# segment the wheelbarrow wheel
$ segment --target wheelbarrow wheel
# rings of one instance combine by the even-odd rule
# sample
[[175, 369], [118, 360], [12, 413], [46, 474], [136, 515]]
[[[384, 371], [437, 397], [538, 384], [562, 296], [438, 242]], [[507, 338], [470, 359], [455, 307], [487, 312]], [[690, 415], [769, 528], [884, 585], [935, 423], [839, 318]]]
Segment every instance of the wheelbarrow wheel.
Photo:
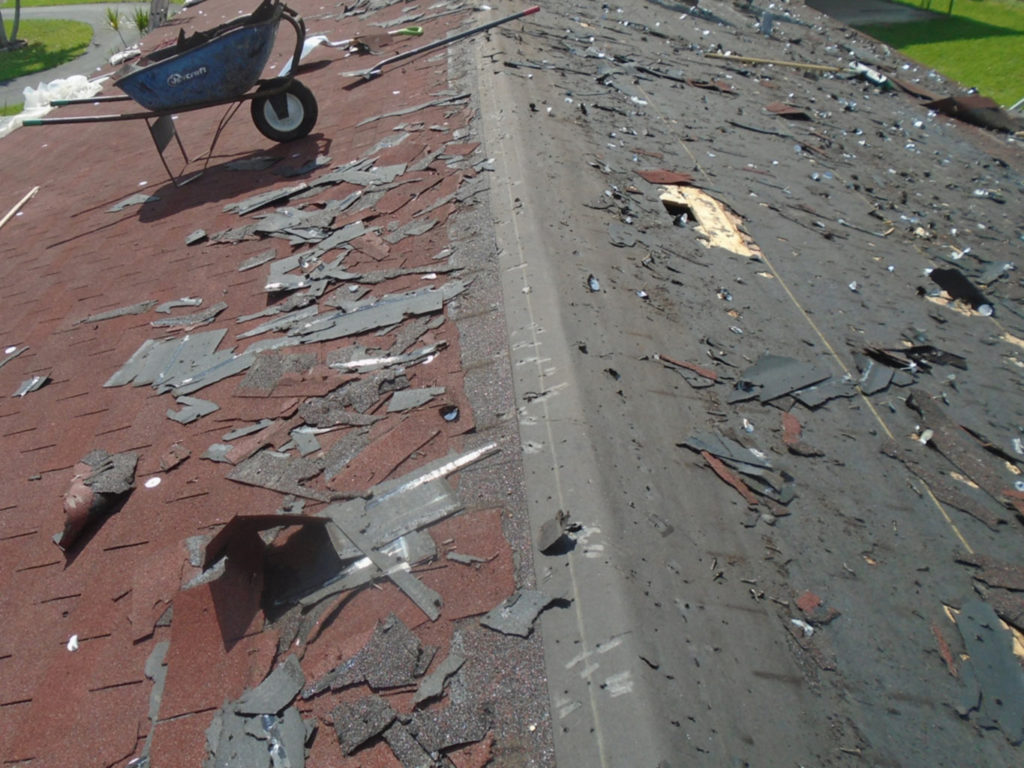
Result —
[[287, 142], [302, 138], [309, 134], [316, 122], [318, 115], [318, 107], [315, 97], [309, 89], [297, 80], [293, 80], [285, 92], [271, 96], [255, 96], [251, 103], [251, 112], [254, 123], [261, 134], [277, 142]]

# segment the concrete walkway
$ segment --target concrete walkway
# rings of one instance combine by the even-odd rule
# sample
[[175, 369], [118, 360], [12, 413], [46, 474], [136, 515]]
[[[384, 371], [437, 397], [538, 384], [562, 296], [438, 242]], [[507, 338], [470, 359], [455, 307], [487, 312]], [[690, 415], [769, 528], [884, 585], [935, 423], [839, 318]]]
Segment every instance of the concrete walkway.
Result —
[[[93, 28], [93, 38], [86, 52], [77, 58], [58, 67], [0, 83], [0, 105], [22, 103], [24, 99], [23, 92], [26, 87], [36, 88], [41, 83], [47, 83], [53, 80], [78, 75], [93, 77], [113, 69], [109, 64], [109, 56], [125, 47], [117, 32], [111, 29], [107, 22], [107, 8], [118, 8], [123, 18], [121, 34], [129, 47], [139, 40], [139, 34], [131, 20], [135, 7], [148, 7], [148, 4], [136, 3], [104, 4], [92, 4], [22, 8], [21, 20], [40, 19], [73, 20], [90, 24]], [[10, 21], [13, 15], [13, 10], [5, 9], [4, 19]]]
[[[847, 25], [855, 27], [871, 24], [888, 24], [924, 21], [940, 17], [940, 13], [886, 0], [806, 0], [806, 5]], [[941, 2], [937, 5], [945, 9], [945, 5]]]

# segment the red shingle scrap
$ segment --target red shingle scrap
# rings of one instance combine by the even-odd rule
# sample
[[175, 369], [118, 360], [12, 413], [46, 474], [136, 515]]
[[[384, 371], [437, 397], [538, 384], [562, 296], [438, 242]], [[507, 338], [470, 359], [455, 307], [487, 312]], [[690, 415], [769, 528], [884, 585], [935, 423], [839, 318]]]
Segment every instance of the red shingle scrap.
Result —
[[735, 473], [734, 473], [721, 461], [707, 451], [701, 451], [701, 455], [717, 475], [724, 481], [734, 488], [744, 499], [750, 507], [756, 507], [758, 504], [758, 499]]

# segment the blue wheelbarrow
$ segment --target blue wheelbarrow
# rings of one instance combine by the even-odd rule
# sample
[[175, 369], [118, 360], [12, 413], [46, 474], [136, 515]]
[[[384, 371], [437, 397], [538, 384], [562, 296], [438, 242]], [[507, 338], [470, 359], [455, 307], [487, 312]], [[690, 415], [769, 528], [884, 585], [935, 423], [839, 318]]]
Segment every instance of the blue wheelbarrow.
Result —
[[[175, 44], [158, 50], [139, 60], [125, 65], [115, 73], [115, 84], [125, 95], [54, 101], [53, 106], [133, 101], [145, 110], [118, 114], [44, 118], [25, 120], [24, 125], [46, 125], [145, 120], [164, 166], [175, 185], [180, 186], [198, 177], [202, 170], [186, 178], [175, 177], [163, 153], [173, 139], [188, 164], [189, 159], [175, 129], [172, 115], [184, 112], [226, 105], [230, 108], [219, 121], [203, 166], [205, 170], [220, 135], [242, 104], [249, 101], [253, 122], [260, 133], [273, 141], [286, 142], [303, 138], [313, 129], [318, 116], [317, 102], [311, 91], [291, 75], [298, 65], [305, 38], [305, 26], [300, 16], [280, 0], [264, 0], [254, 12], [211, 29], [186, 36], [182, 30]], [[296, 33], [296, 41], [287, 76], [261, 80], [261, 75], [273, 48], [278, 28], [282, 19], [290, 24]]]

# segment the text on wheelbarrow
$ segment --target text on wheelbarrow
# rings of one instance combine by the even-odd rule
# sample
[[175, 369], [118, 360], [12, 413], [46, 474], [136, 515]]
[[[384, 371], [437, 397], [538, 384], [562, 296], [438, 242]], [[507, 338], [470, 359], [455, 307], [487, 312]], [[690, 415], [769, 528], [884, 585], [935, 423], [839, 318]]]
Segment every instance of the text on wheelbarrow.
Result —
[[180, 73], [172, 73], [167, 79], [167, 84], [172, 87], [205, 76], [208, 72], [208, 68], [204, 65], [190, 72]]

